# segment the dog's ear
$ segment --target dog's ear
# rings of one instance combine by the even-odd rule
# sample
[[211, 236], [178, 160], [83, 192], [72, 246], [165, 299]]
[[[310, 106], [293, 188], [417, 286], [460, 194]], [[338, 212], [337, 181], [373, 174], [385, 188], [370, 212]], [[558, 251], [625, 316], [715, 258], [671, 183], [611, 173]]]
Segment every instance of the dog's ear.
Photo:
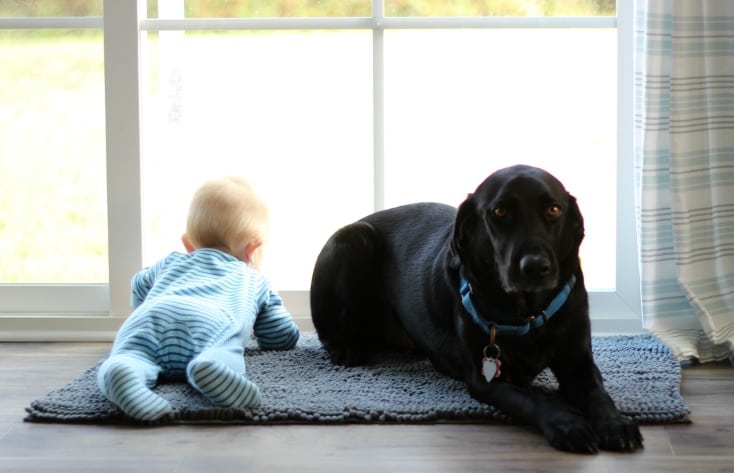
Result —
[[455, 269], [460, 268], [462, 257], [468, 246], [470, 236], [474, 234], [477, 221], [476, 205], [473, 198], [473, 194], [468, 194], [467, 198], [462, 203], [458, 209], [453, 231], [453, 235], [450, 246], [451, 252], [450, 266]]
[[576, 198], [572, 195], [568, 193], [568, 206], [565, 224], [561, 236], [561, 259], [565, 259], [570, 256], [577, 253], [585, 234], [584, 222], [583, 217], [578, 206]]

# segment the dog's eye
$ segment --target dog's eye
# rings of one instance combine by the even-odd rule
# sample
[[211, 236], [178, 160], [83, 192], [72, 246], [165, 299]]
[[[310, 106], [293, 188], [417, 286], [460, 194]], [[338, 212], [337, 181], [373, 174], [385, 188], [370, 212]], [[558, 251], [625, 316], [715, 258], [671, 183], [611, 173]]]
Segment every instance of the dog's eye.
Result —
[[497, 207], [493, 209], [492, 210], [492, 214], [494, 217], [502, 219], [507, 217], [509, 212], [508, 212], [507, 208], [503, 207]]
[[556, 218], [561, 216], [563, 212], [562, 208], [560, 206], [556, 205], [550, 205], [546, 210], [546, 215], [551, 218]]

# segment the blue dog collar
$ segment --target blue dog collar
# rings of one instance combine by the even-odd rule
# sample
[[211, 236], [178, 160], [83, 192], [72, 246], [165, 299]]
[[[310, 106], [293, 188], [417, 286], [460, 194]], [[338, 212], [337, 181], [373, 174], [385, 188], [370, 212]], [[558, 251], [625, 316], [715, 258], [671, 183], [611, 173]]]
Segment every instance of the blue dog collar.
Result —
[[460, 292], [462, 304], [473, 320], [485, 333], [489, 334], [491, 330], [491, 326], [495, 328], [497, 333], [502, 335], [521, 336], [526, 335], [532, 329], [536, 329], [542, 327], [563, 305], [566, 301], [576, 281], [575, 275], [572, 275], [567, 283], [540, 314], [528, 317], [522, 325], [503, 325], [497, 324], [481, 316], [476, 309], [472, 300], [472, 287], [461, 271], [460, 273]]

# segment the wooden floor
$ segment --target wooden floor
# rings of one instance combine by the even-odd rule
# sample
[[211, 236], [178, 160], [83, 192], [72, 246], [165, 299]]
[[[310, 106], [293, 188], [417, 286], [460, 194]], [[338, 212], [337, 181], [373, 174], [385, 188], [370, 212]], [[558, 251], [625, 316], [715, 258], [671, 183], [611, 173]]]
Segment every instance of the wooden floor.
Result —
[[24, 408], [33, 400], [69, 381], [98, 360], [110, 346], [103, 343], [0, 343], [0, 472], [177, 472], [222, 473], [229, 471], [339, 472], [358, 471], [381, 473], [413, 471], [424, 473], [451, 471], [542, 472], [734, 472], [734, 369], [728, 364], [707, 365], [684, 369], [682, 388], [684, 399], [692, 411], [693, 425], [644, 426], [645, 450], [635, 454], [602, 453], [590, 456], [568, 454], [552, 450], [540, 436], [521, 428], [505, 425], [421, 425], [275, 426], [173, 426], [150, 428], [119, 426], [90, 426], [24, 423]]

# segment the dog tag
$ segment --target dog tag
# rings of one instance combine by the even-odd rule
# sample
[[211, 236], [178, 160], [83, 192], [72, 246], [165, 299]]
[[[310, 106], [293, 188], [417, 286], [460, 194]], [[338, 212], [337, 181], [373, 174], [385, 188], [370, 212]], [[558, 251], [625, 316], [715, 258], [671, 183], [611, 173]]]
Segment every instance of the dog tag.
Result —
[[482, 364], [482, 368], [481, 372], [487, 382], [491, 382], [495, 378], [499, 377], [501, 373], [500, 369], [501, 365], [501, 360], [489, 357], [484, 357]]

